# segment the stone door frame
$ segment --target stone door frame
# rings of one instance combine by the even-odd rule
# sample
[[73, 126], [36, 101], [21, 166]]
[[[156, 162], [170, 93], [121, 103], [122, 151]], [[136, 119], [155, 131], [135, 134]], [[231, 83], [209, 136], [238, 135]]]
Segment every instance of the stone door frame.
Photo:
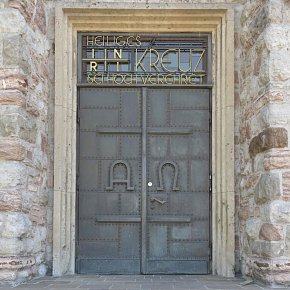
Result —
[[53, 225], [53, 275], [58, 276], [75, 273], [75, 234], [76, 212], [76, 147], [77, 77], [77, 32], [114, 32], [183, 33], [205, 32], [212, 34], [212, 78], [213, 82], [212, 95], [212, 208], [211, 216], [212, 222], [212, 273], [223, 276], [230, 277], [234, 276], [234, 152], [234, 12], [232, 6], [224, 4], [217, 5], [197, 4], [138, 4], [134, 3], [135, 9], [124, 8], [132, 7], [133, 3], [111, 3], [105, 2], [94, 5], [74, 3], [69, 5], [61, 4], [56, 6], [55, 31], [55, 121], [54, 144], [54, 192]]

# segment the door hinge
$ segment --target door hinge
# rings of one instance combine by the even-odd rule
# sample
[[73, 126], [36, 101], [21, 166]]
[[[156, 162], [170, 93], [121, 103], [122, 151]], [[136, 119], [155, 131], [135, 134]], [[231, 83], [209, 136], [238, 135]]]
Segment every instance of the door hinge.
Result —
[[210, 240], [209, 245], [209, 260], [213, 259], [212, 258], [212, 243]]
[[76, 121], [78, 125], [80, 122], [79, 109], [78, 109], [76, 113]]
[[209, 178], [209, 192], [212, 192], [212, 176], [210, 173]]

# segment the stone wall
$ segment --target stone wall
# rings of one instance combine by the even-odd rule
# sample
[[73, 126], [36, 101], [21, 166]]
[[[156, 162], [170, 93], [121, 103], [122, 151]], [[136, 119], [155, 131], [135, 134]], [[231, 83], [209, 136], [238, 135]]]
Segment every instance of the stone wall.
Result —
[[[290, 0], [247, 0], [243, 1], [227, 0], [199, 0], [200, 3], [218, 4], [231, 3], [236, 6], [235, 25], [235, 155], [236, 170], [235, 174], [236, 208], [236, 271], [271, 284], [290, 284], [290, 149], [289, 145], [290, 113], [290, 71], [289, 67], [290, 55]], [[0, 281], [4, 282], [17, 283], [29, 278], [50, 273], [52, 265], [53, 140], [54, 101], [54, 8], [57, 1], [33, 0], [2, 0], [0, 4]], [[177, 7], [179, 3], [194, 3], [198, 1], [169, 0], [170, 7]], [[235, 5], [244, 1], [244, 6]], [[145, 1], [149, 4], [157, 1]], [[111, 1], [106, 0], [108, 7]], [[82, 2], [95, 3], [88, 0]]]
[[290, 236], [290, 196], [290, 157], [289, 140], [290, 118], [290, 70], [288, 65], [290, 58], [290, 26], [289, 22], [290, 10], [290, 2], [282, 0], [255, 1], [245, 1], [241, 15], [240, 24], [241, 28], [237, 36], [237, 51], [240, 56], [240, 67], [236, 72], [236, 79], [240, 92], [238, 97], [240, 110], [239, 124], [240, 130], [236, 134], [236, 142], [239, 155], [236, 178], [236, 183], [240, 184], [238, 201], [240, 207], [237, 211], [239, 215], [238, 221], [239, 225], [242, 266], [242, 272], [267, 283], [276, 284], [290, 284]]
[[48, 64], [53, 52], [47, 37], [47, 21], [46, 3], [42, 0], [3, 0], [0, 5], [0, 163], [0, 280], [5, 282], [14, 281], [19, 282], [33, 276], [45, 275], [51, 267], [52, 256], [51, 252], [52, 204], [52, 155], [48, 145], [50, 124], [49, 117], [48, 104], [54, 102], [51, 97], [53, 73]]

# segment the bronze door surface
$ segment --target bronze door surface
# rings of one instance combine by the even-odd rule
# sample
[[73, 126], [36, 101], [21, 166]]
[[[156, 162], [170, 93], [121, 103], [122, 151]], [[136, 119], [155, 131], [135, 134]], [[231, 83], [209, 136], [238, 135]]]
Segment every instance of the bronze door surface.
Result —
[[154, 273], [207, 274], [209, 270], [210, 248], [210, 182], [210, 91], [206, 89], [148, 88], [81, 88], [79, 92], [79, 106], [78, 193], [77, 265], [77, 272], [85, 274], [119, 274]]

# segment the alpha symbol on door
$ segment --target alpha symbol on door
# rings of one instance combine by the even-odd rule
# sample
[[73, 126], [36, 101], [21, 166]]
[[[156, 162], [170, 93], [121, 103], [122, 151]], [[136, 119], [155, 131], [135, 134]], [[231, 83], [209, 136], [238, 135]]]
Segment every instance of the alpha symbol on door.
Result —
[[[107, 189], [105, 190], [113, 190], [113, 187], [114, 183], [125, 183], [127, 186], [127, 190], [130, 191], [134, 190], [134, 187], [130, 185], [131, 176], [131, 172], [129, 164], [126, 161], [122, 160], [117, 160], [110, 166], [109, 177], [109, 186], [105, 188]], [[126, 178], [128, 179], [114, 179], [114, 170], [117, 165], [121, 165], [125, 166], [126, 170]]]

